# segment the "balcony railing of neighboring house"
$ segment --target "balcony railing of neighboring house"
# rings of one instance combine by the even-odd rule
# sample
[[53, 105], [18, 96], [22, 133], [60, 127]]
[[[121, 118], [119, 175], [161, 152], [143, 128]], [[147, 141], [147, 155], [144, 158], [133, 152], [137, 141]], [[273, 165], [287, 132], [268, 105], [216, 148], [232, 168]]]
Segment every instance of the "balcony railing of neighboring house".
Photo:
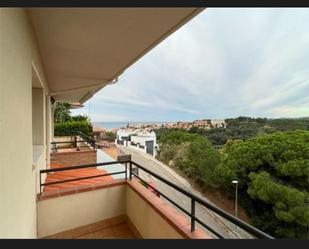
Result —
[[86, 135], [83, 133], [79, 131], [77, 131], [77, 133], [83, 140], [89, 144], [94, 148], [96, 148], [96, 143], [95, 139], [91, 137]]
[[[96, 149], [97, 148], [95, 140], [93, 138], [86, 135], [79, 131], [77, 131], [73, 133], [68, 133], [67, 136], [71, 136], [75, 138], [71, 141], [55, 141], [51, 142], [53, 152], [58, 152], [56, 151], [60, 148], [56, 145], [65, 144], [67, 144], [74, 148], [91, 147], [94, 149]], [[78, 143], [84, 143], [84, 145], [78, 145]], [[80, 138], [83, 140], [78, 140], [78, 138]]]
[[[82, 165], [59, 168], [40, 170], [40, 195], [42, 192], [42, 187], [49, 185], [58, 184], [62, 183], [82, 180], [99, 177], [105, 176], [109, 176], [119, 174], [124, 174], [124, 178], [127, 180], [132, 180], [133, 176], [137, 178], [156, 193], [163, 197], [179, 209], [190, 217], [191, 221], [191, 232], [195, 231], [195, 226], [196, 222], [215, 235], [216, 237], [224, 239], [222, 235], [206, 224], [198, 218], [195, 214], [195, 207], [197, 203], [210, 210], [234, 224], [257, 238], [264, 239], [273, 239], [275, 238], [267, 234], [253, 226], [247, 223], [210, 203], [187, 191], [168, 180], [147, 169], [142, 166], [131, 160], [121, 160], [115, 161], [101, 163]], [[41, 182], [41, 175], [54, 172], [62, 171], [80, 169], [117, 164], [119, 163], [124, 164], [124, 170], [116, 172], [106, 174], [102, 174], [59, 181], [44, 183]], [[186, 196], [191, 199], [191, 212], [189, 212], [160, 191], [144, 180], [138, 175], [138, 170], [142, 170], [166, 184], [170, 187]]]

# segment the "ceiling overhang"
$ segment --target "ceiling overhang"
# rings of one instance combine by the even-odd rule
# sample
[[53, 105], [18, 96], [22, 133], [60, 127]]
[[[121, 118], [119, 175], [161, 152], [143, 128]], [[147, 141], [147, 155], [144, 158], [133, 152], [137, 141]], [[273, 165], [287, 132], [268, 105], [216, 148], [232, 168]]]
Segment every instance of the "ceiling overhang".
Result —
[[108, 84], [114, 83], [124, 71], [163, 40], [203, 10], [203, 8], [82, 8], [29, 8], [28, 13], [33, 25], [44, 66], [51, 95], [55, 100], [82, 104], [90, 98], [98, 91]]
[[85, 106], [79, 103], [70, 103], [70, 105], [69, 109], [78, 109], [83, 107]]

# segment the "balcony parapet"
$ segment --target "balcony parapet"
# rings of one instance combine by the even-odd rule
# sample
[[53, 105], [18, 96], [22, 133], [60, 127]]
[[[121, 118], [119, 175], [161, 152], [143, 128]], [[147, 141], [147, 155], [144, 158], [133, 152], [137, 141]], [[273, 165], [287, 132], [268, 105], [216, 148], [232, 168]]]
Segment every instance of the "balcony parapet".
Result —
[[[123, 198], [119, 201], [119, 205], [125, 205], [124, 209], [117, 207], [125, 213], [119, 211], [112, 214], [116, 217], [120, 215], [125, 215], [130, 227], [144, 238], [174, 238], [197, 239], [211, 239], [211, 237], [202, 230], [197, 228], [193, 233], [191, 230], [190, 219], [185, 217], [170, 205], [155, 195], [141, 184], [136, 179], [130, 180], [116, 180], [105, 183], [94, 184], [87, 186], [79, 186], [53, 191], [44, 192], [37, 196], [39, 215], [39, 233], [40, 237], [53, 236], [50, 231], [54, 233], [63, 232], [62, 228], [73, 229], [75, 224], [70, 215], [68, 210], [72, 208], [78, 209], [77, 203], [79, 203], [80, 210], [73, 211], [85, 216], [84, 221], [89, 217], [89, 223], [84, 224], [79, 222], [76, 223], [76, 226], [80, 226], [87, 225], [93, 222], [99, 222], [92, 219], [93, 214], [89, 215], [93, 210], [86, 211], [83, 207], [82, 200], [89, 200], [91, 203], [91, 197], [86, 195], [92, 191], [102, 191], [95, 194], [90, 194], [97, 196], [99, 200], [103, 190], [108, 191], [118, 186], [125, 187], [124, 193], [118, 191], [119, 195], [112, 195], [115, 199]], [[51, 220], [62, 220], [62, 222], [70, 225], [58, 228]], [[64, 201], [67, 208], [55, 211], [52, 206], [63, 206]], [[101, 218], [110, 219], [114, 217], [102, 216], [98, 212], [96, 215]], [[87, 203], [86, 206], [91, 206], [96, 210], [96, 204]], [[160, 230], [165, 231], [165, 233], [160, 234]], [[116, 200], [110, 200], [112, 204]], [[77, 221], [82, 218], [76, 217]]]
[[[199, 204], [227, 220], [255, 237], [272, 239], [273, 237], [256, 228], [208, 202], [178, 186], [174, 183], [129, 159], [122, 156], [116, 161], [93, 164], [79, 165], [61, 168], [49, 169], [40, 171], [40, 175], [56, 172], [89, 168], [103, 167], [114, 164], [122, 163], [125, 170], [112, 173], [81, 177], [59, 181], [44, 183], [40, 182], [40, 186], [43, 186], [75, 181], [90, 179], [118, 174], [123, 174], [126, 180], [117, 185], [125, 188], [122, 192], [122, 196], [116, 199], [120, 202], [126, 201], [121, 204], [115, 204], [114, 196], [110, 196], [111, 199], [106, 199], [105, 203], [114, 202], [113, 206], [116, 210], [120, 207], [125, 208], [131, 214], [127, 215], [135, 218], [134, 224], [139, 224], [140, 229], [144, 228], [143, 219], [148, 219], [148, 216], [143, 214], [143, 209], [136, 212], [144, 218], [134, 216], [134, 212], [130, 211], [130, 205], [135, 205], [134, 202], [130, 202], [131, 198], [127, 197], [133, 192], [147, 203], [155, 213], [151, 212], [151, 216], [157, 214], [157, 217], [163, 218], [175, 230], [176, 229], [178, 235], [185, 238], [197, 237], [210, 238], [224, 238], [221, 234], [213, 228], [209, 226], [208, 222], [202, 221], [195, 213], [195, 205]], [[143, 179], [139, 174], [139, 171], [143, 171], [149, 174], [153, 177], [177, 191], [181, 193], [191, 200], [191, 211], [186, 210], [183, 206], [178, 204], [169, 197]], [[81, 195], [88, 191], [95, 190], [96, 186], [91, 185], [89, 186], [79, 187], [67, 190], [60, 190], [56, 193], [40, 196], [47, 201], [56, 197], [64, 197], [64, 195], [77, 194]], [[179, 216], [179, 210], [190, 217], [190, 221], [184, 216]], [[206, 229], [207, 233], [201, 233], [205, 230], [201, 230], [195, 226], [198, 225]], [[142, 205], [145, 210], [146, 206], [143, 204], [140, 206], [136, 204], [135, 209], [139, 209]], [[146, 230], [144, 237], [148, 236], [153, 237], [153, 234], [148, 235]], [[178, 210], [174, 209], [168, 203], [172, 203]], [[125, 198], [123, 195], [123, 191], [127, 193]], [[175, 218], [174, 222], [171, 217]], [[122, 212], [118, 216], [124, 212], [122, 208]], [[100, 208], [101, 211], [105, 208]], [[111, 182], [105, 183], [110, 184]], [[57, 209], [56, 205], [54, 208]], [[136, 198], [134, 199], [138, 202]]]

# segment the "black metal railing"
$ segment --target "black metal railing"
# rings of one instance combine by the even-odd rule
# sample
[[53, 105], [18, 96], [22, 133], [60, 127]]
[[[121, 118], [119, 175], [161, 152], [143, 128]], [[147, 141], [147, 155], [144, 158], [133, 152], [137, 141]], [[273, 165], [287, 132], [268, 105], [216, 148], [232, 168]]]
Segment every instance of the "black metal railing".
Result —
[[[120, 161], [116, 161], [92, 164], [73, 166], [52, 169], [40, 170], [40, 194], [42, 193], [41, 191], [43, 186], [58, 184], [68, 182], [83, 180], [93, 178], [113, 175], [120, 174], [124, 174], [124, 177], [126, 180], [132, 180], [133, 176], [135, 177], [159, 194], [174, 205], [179, 209], [190, 217], [191, 221], [191, 232], [195, 231], [195, 224], [196, 222], [212, 233], [219, 238], [224, 238], [221, 234], [206, 224], [197, 217], [195, 212], [196, 210], [196, 203], [197, 203], [208, 209], [212, 211], [216, 214], [224, 218], [235, 225], [241, 228], [250, 234], [258, 238], [265, 239], [275, 239], [273, 237], [260, 230], [225, 211], [206, 201], [193, 194], [178, 186], [172, 182], [166, 179], [151, 171], [131, 160], [122, 160]], [[80, 169], [93, 167], [113, 165], [119, 163], [124, 164], [125, 170], [116, 172], [91, 176], [77, 178], [45, 183], [41, 183], [41, 175], [43, 174], [62, 171]], [[189, 212], [163, 193], [156, 188], [152, 186], [147, 182], [140, 177], [136, 169], [140, 169], [144, 171], [191, 199], [191, 211]], [[127, 174], [129, 170], [129, 179]]]
[[79, 136], [93, 147], [96, 148], [96, 143], [95, 139], [79, 131], [77, 131], [77, 133]]
[[[75, 139], [71, 141], [67, 141], [57, 142], [55, 141], [51, 142], [53, 152], [58, 152], [56, 151], [60, 148], [56, 146], [59, 144], [70, 144], [75, 148], [89, 147], [89, 145], [95, 149], [97, 148], [96, 143], [94, 139], [82, 133], [82, 132], [77, 131], [73, 133], [69, 133], [67, 136], [75, 137], [73, 138]], [[85, 145], [78, 145], [78, 143], [88, 143]], [[79, 137], [83, 140], [78, 140], [78, 138]]]

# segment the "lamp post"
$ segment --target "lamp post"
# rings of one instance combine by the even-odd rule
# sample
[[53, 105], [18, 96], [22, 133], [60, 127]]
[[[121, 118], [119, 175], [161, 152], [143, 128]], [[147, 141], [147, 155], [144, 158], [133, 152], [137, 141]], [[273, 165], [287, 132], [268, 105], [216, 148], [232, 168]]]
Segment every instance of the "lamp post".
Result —
[[233, 180], [232, 183], [235, 184], [236, 188], [235, 189], [235, 215], [237, 218], [237, 202], [238, 192], [237, 194], [238, 190], [238, 181], [237, 180]]
[[[237, 180], [233, 180], [232, 183], [235, 184], [235, 188], [236, 186], [235, 191], [235, 217], [237, 217], [237, 201], [238, 197], [237, 199], [238, 195], [237, 197], [238, 193], [237, 194], [238, 190], [238, 182]], [[236, 224], [235, 227], [235, 231], [239, 230], [236, 228], [238, 228]]]

